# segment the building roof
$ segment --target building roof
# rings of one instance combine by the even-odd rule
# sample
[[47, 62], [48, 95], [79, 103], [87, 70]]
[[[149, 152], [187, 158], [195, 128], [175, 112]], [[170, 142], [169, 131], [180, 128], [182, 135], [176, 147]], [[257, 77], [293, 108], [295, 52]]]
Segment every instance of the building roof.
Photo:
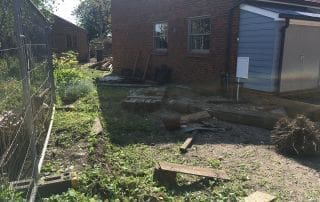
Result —
[[269, 1], [274, 1], [282, 3], [293, 4], [305, 5], [312, 6], [320, 6], [320, 0], [266, 0]]
[[76, 25], [73, 23], [67, 20], [62, 18], [63, 17], [56, 16], [58, 15], [53, 14], [54, 18], [54, 23], [58, 20], [62, 21], [70, 25], [71, 26], [76, 28], [79, 29], [83, 30], [83, 31], [87, 32], [87, 30], [77, 25]]
[[312, 7], [307, 7], [291, 5], [287, 5], [274, 3], [265, 2], [257, 1], [252, 1], [246, 4], [253, 6], [256, 8], [261, 9], [262, 13], [264, 12], [262, 11], [270, 12], [270, 16], [272, 13], [276, 15], [276, 18], [285, 18], [302, 20], [319, 21], [320, 21], [320, 6], [319, 9]]

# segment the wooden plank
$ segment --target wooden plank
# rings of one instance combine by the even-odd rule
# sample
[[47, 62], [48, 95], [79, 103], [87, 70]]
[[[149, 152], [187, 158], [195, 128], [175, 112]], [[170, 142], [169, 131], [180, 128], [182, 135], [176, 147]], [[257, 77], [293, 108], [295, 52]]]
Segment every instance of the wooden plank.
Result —
[[136, 59], [134, 64], [133, 73], [132, 77], [135, 77], [136, 71], [137, 66], [139, 58], [140, 58], [141, 52], [142, 51], [139, 51], [136, 57]]
[[206, 111], [203, 111], [199, 112], [187, 115], [181, 117], [181, 124], [185, 124], [187, 123], [200, 121], [204, 119], [210, 118], [212, 116]]
[[145, 81], [147, 73], [149, 69], [149, 65], [151, 57], [151, 55], [152, 57], [151, 52], [148, 57], [146, 65], [142, 79], [144, 81]]
[[194, 139], [193, 137], [190, 137], [186, 139], [183, 145], [180, 146], [180, 152], [183, 153], [187, 152], [187, 149], [190, 148]]
[[245, 198], [245, 202], [271, 202], [275, 200], [276, 198], [276, 197], [269, 194], [258, 191], [257, 191]]
[[199, 167], [182, 165], [164, 162], [159, 162], [159, 166], [161, 170], [179, 173], [188, 174], [193, 175], [206, 177], [210, 178], [214, 178], [226, 180], [230, 180], [229, 176], [223, 171], [205, 168]]

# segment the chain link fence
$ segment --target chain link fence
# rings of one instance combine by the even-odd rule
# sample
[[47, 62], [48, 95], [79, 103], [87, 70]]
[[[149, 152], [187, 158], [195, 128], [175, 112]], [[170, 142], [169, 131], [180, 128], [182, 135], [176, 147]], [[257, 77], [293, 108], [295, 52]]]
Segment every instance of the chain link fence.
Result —
[[38, 171], [38, 166], [39, 162], [51, 119], [54, 102], [54, 87], [51, 52], [50, 41], [50, 24], [46, 19], [29, 0], [1, 0], [0, 3], [0, 181], [16, 181], [24, 179], [36, 179]]

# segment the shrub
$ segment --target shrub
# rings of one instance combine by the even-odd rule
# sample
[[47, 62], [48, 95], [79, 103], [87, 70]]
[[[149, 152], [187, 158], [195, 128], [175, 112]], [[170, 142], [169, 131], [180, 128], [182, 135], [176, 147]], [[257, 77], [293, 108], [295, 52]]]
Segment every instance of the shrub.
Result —
[[88, 94], [94, 90], [94, 87], [92, 82], [87, 80], [79, 80], [81, 81], [76, 81], [73, 83], [71, 83], [65, 87], [64, 92], [61, 96], [62, 101], [66, 103], [70, 103], [74, 102], [80, 98], [83, 97]]
[[82, 69], [77, 68], [76, 54], [72, 52], [64, 53], [61, 57], [54, 56], [54, 60], [55, 75], [57, 90], [59, 96], [64, 103], [70, 103], [74, 102], [78, 99], [93, 91], [94, 87], [92, 82], [89, 77], [86, 76], [81, 70]]
[[315, 123], [311, 121], [303, 115], [299, 115], [293, 120], [286, 118], [281, 119], [277, 122], [275, 128], [272, 132], [271, 138], [272, 142], [280, 152], [285, 154], [302, 155], [310, 155], [319, 154], [320, 150], [320, 132], [319, 127], [315, 125]]

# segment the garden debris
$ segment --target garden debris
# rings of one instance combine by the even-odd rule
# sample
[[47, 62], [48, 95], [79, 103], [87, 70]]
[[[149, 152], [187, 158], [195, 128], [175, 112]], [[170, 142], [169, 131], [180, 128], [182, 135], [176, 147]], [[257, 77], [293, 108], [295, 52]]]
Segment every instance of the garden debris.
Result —
[[229, 176], [223, 171], [206, 168], [176, 164], [164, 162], [158, 162], [154, 170], [154, 180], [158, 181], [160, 184], [171, 185], [175, 185], [176, 183], [176, 174], [179, 173], [193, 175], [210, 178], [212, 178], [224, 180], [230, 180]]
[[193, 122], [197, 122], [202, 120], [207, 119], [211, 117], [209, 113], [206, 111], [202, 111], [196, 113], [185, 115], [180, 117], [176, 116], [170, 116], [164, 117], [162, 121], [166, 128], [166, 129], [170, 131], [175, 130], [181, 128], [181, 124], [182, 125]]
[[131, 90], [128, 95], [126, 99], [122, 102], [122, 106], [126, 109], [136, 111], [154, 111], [160, 108], [162, 104], [166, 92], [166, 88], [158, 88], [154, 87], [152, 88], [147, 88]]
[[99, 118], [96, 118], [92, 127], [92, 134], [97, 135], [102, 134], [103, 132], [103, 128], [101, 122]]
[[277, 122], [273, 131], [271, 137], [272, 142], [280, 152], [287, 154], [300, 155], [314, 155], [320, 153], [320, 128], [313, 122], [303, 115], [298, 115], [293, 121], [287, 118], [283, 118]]
[[113, 58], [111, 57], [109, 58], [107, 58], [102, 61], [96, 63], [89, 66], [89, 68], [94, 69], [105, 71], [111, 71], [112, 69]]
[[10, 151], [10, 145], [14, 143], [14, 145], [18, 144], [19, 141], [11, 134], [16, 134], [20, 132], [21, 132], [21, 125], [23, 121], [22, 120], [21, 116], [20, 116], [12, 111], [4, 111], [0, 116], [0, 154], [2, 154], [0, 161], [0, 168], [4, 165], [9, 155]]
[[271, 202], [275, 200], [276, 198], [276, 197], [269, 194], [258, 191], [255, 192], [244, 199], [245, 202]]
[[180, 152], [182, 153], [186, 153], [188, 148], [190, 148], [191, 147], [194, 140], [194, 137], [190, 137], [186, 139], [183, 145], [180, 146]]

